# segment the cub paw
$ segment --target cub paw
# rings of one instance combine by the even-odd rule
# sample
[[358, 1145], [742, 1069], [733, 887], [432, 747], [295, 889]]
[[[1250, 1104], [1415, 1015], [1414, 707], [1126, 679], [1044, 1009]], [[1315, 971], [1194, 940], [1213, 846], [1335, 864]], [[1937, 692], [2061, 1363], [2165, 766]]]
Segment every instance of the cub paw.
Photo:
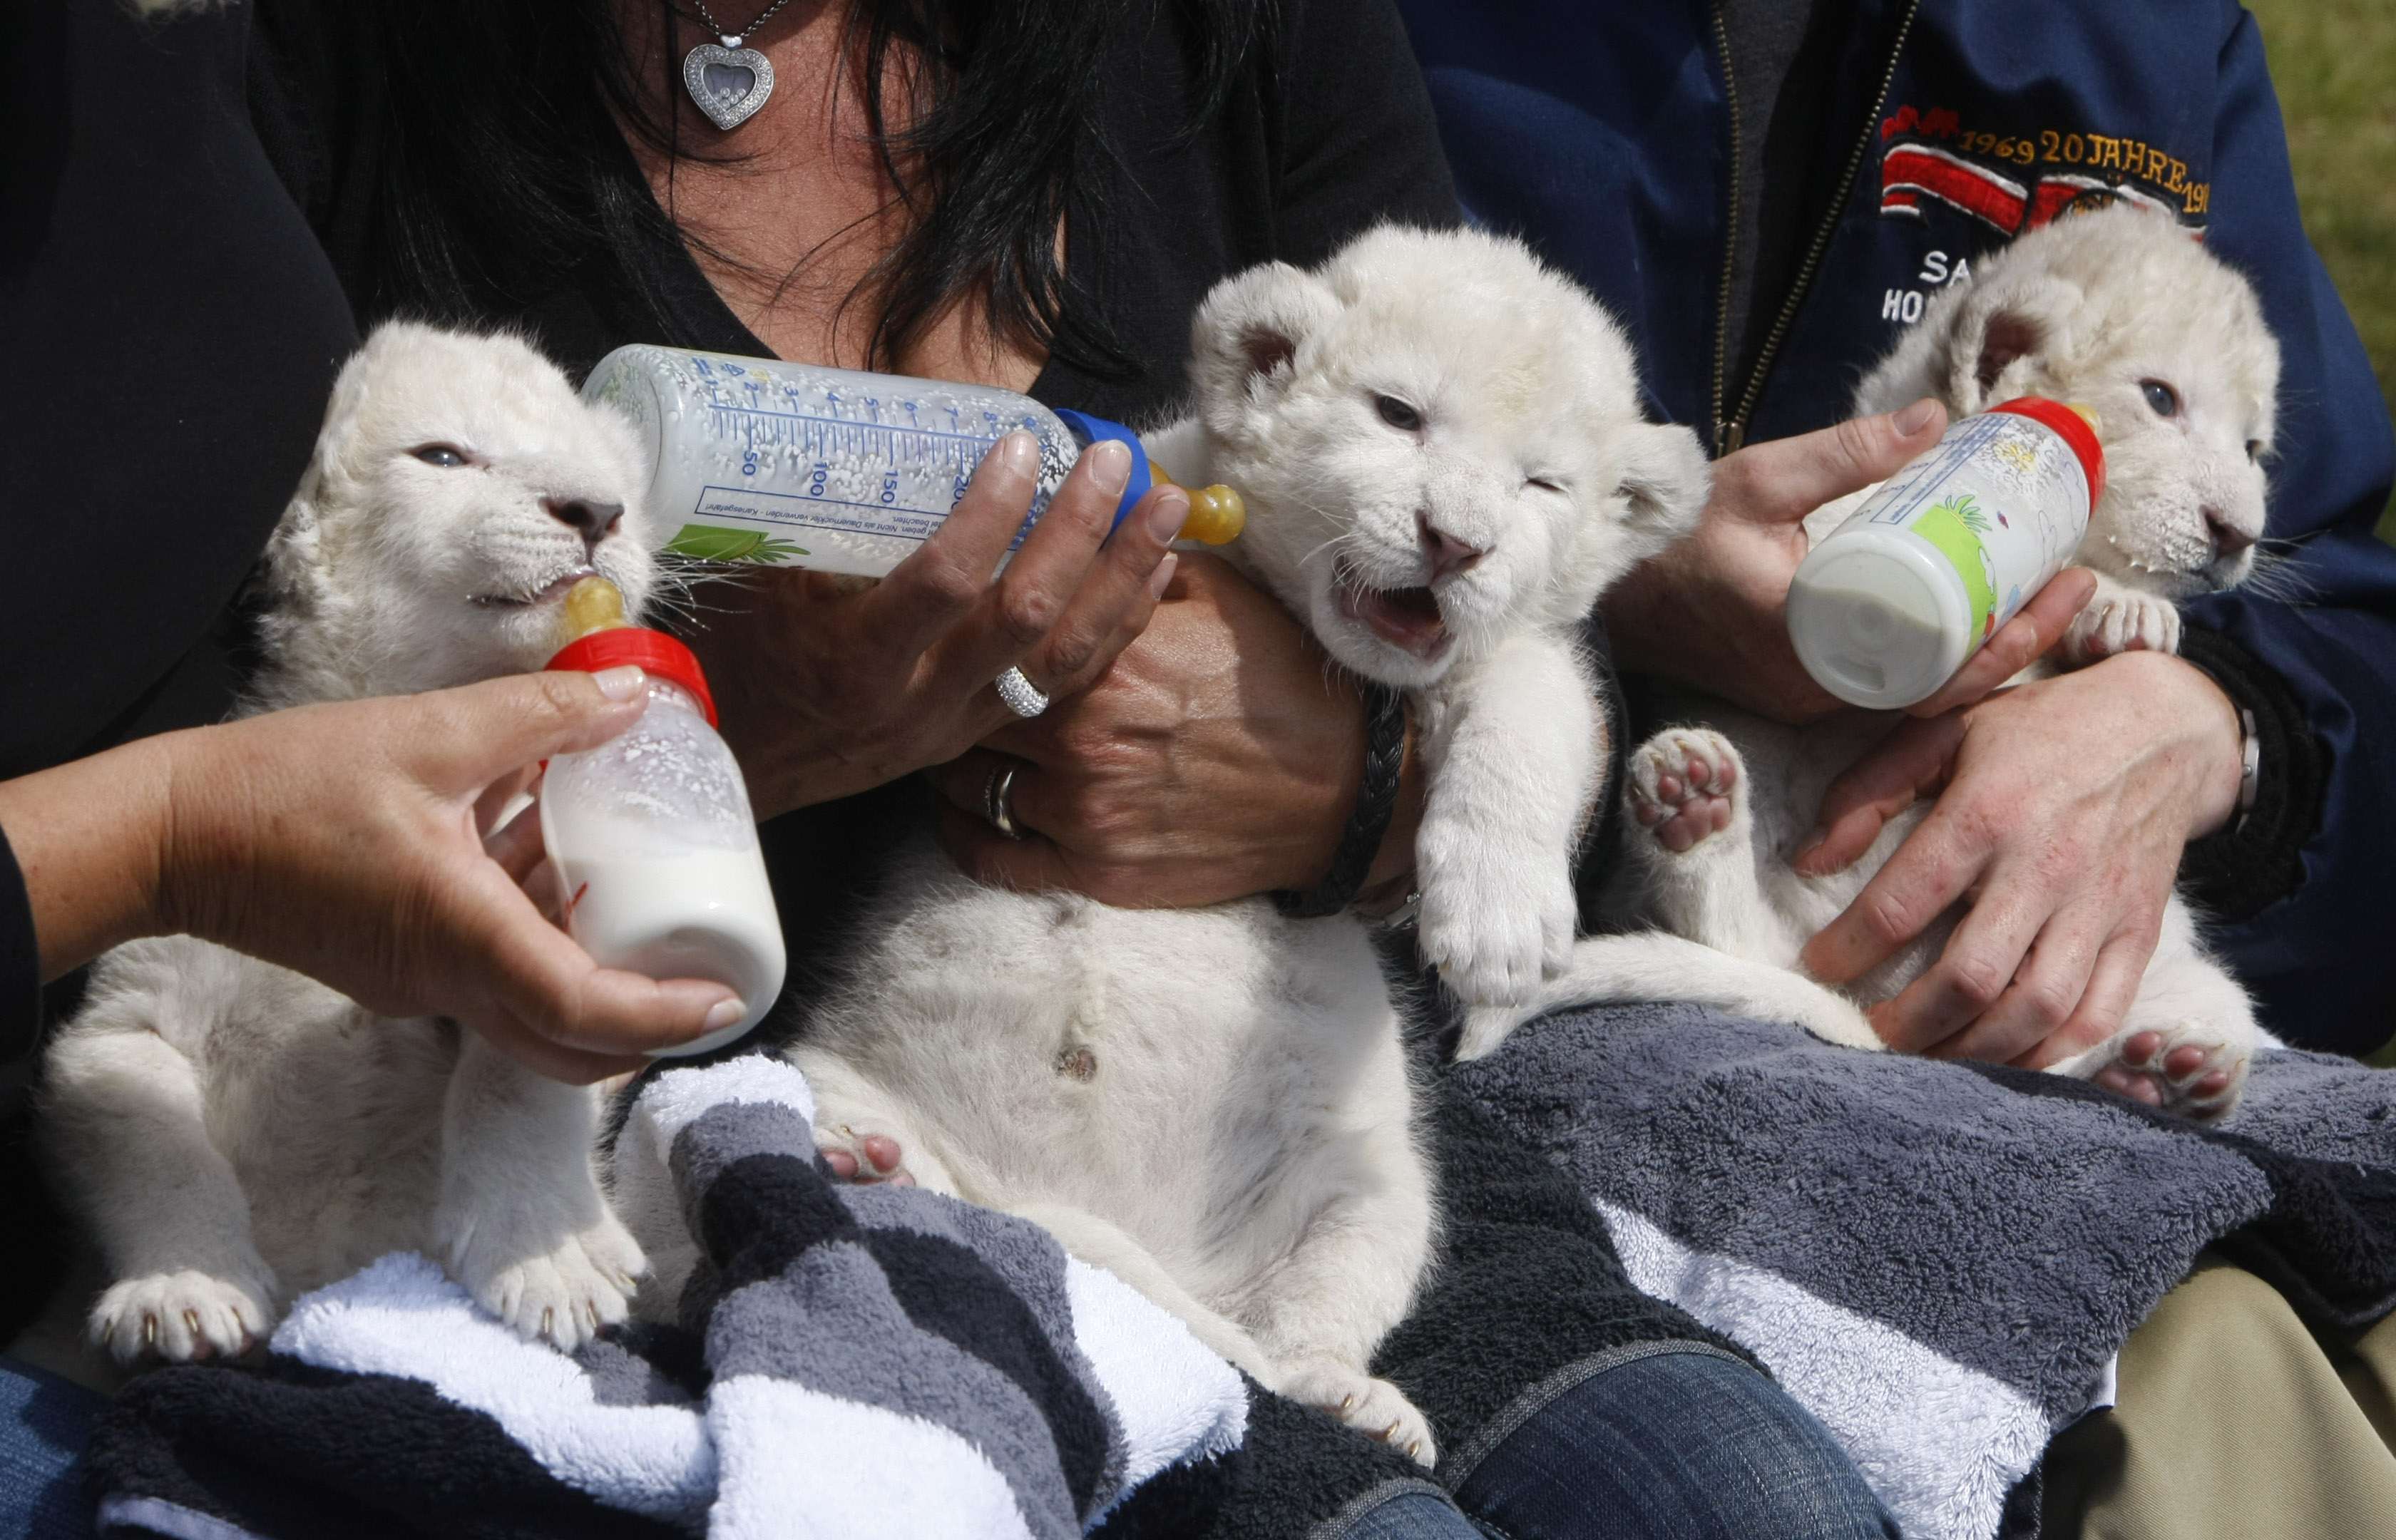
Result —
[[818, 1150], [836, 1180], [902, 1187], [914, 1186], [916, 1180], [904, 1164], [904, 1150], [898, 1140], [885, 1133], [859, 1131], [847, 1122], [832, 1126], [819, 1126], [815, 1133]]
[[240, 1278], [220, 1277], [193, 1268], [125, 1280], [105, 1290], [88, 1318], [88, 1339], [125, 1366], [145, 1360], [180, 1363], [240, 1357], [265, 1339], [275, 1322], [274, 1284], [264, 1271]]
[[450, 1272], [482, 1308], [520, 1334], [542, 1339], [569, 1353], [595, 1337], [603, 1327], [623, 1321], [647, 1263], [637, 1242], [613, 1215], [602, 1211], [598, 1221], [571, 1231], [545, 1250], [537, 1250], [539, 1228], [489, 1222], [469, 1226], [446, 1246]]
[[1526, 1003], [1535, 998], [1543, 981], [1568, 964], [1578, 914], [1568, 869], [1562, 851], [1538, 851], [1441, 819], [1427, 823], [1418, 842], [1422, 901], [1418, 928], [1420, 949], [1456, 996], [1471, 1003]]
[[2146, 1028], [2124, 1030], [2095, 1051], [2070, 1062], [2066, 1070], [2129, 1098], [2179, 1115], [2208, 1122], [2225, 1120], [2237, 1109], [2252, 1058], [2252, 1045], [2206, 1024], [2190, 1021], [2164, 1029]]
[[1318, 1409], [1348, 1426], [1406, 1454], [1427, 1468], [1436, 1465], [1437, 1452], [1427, 1419], [1395, 1386], [1336, 1361], [1319, 1358], [1285, 1374], [1277, 1390], [1285, 1397]]
[[1698, 727], [1675, 727], [1657, 734], [1632, 753], [1625, 796], [1628, 812], [1665, 852], [1684, 854], [1732, 828], [1741, 810], [1739, 789], [1744, 777], [1738, 752], [1721, 733]]
[[2161, 596], [2136, 592], [2108, 593], [2099, 595], [2073, 619], [2064, 637], [2064, 656], [2071, 664], [2085, 664], [2136, 649], [2176, 655], [2181, 634], [2181, 617], [2175, 604]]

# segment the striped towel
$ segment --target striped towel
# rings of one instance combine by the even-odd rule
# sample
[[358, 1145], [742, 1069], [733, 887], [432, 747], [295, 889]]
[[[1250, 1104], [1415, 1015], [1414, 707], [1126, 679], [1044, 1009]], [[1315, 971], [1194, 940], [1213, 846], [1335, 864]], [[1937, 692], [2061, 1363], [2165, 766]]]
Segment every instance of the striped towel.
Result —
[[701, 1260], [682, 1298], [683, 1325], [617, 1329], [572, 1358], [509, 1333], [422, 1256], [399, 1253], [294, 1305], [260, 1367], [166, 1369], [134, 1382], [103, 1423], [92, 1448], [103, 1532], [211, 1540], [348, 1535], [608, 1535], [1067, 1537], [1080, 1535], [1152, 1475], [1238, 1449], [1248, 1423], [1245, 1383], [1174, 1320], [1110, 1275], [1072, 1260], [1038, 1227], [918, 1189], [832, 1183], [814, 1155], [811, 1096], [797, 1071], [775, 1059], [753, 1055], [653, 1077], [617, 1147], [624, 1180], [671, 1180]]

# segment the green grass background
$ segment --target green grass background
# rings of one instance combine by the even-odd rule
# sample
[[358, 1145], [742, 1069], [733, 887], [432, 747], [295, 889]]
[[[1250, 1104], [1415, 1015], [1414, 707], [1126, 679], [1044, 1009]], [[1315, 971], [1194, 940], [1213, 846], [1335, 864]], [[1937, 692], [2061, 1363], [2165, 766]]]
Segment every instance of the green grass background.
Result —
[[[2384, 403], [2396, 396], [2396, 0], [2248, 0], [2262, 31], [2273, 81], [2285, 116], [2295, 178], [2308, 235], [2328, 266], [2371, 355]], [[2379, 524], [2381, 537], [2396, 541], [2396, 499]]]

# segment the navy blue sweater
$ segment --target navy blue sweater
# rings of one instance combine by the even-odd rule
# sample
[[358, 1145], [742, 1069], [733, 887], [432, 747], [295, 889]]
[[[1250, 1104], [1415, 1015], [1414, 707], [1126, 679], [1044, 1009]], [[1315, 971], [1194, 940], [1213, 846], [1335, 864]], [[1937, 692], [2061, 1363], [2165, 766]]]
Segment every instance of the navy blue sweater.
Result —
[[1826, 82], [1825, 130], [1794, 169], [1767, 156], [1767, 174], [1803, 178], [1794, 292], [1756, 296], [1753, 309], [1780, 322], [1753, 370], [1719, 339], [1733, 158], [1718, 15], [1697, 0], [1593, 6], [1564, 0], [1404, 0], [1461, 196], [1478, 219], [1524, 234], [1598, 292], [1634, 332], [1657, 409], [1728, 446], [1809, 431], [1837, 420], [1859, 378], [1963, 265], [2084, 194], [2129, 196], [2165, 206], [2255, 282], [2283, 353], [2278, 458], [2270, 469], [2270, 535], [2303, 538], [2304, 606], [2236, 591], [2194, 602], [2186, 652], [2263, 719], [2267, 803], [2242, 833], [2192, 844], [2187, 868], [2233, 966], [2260, 994], [2271, 1029], [2305, 1045], [2359, 1053], [2389, 1038], [2396, 951], [2385, 944], [2396, 805], [2383, 791], [2396, 774], [2396, 554], [2372, 533], [2396, 466], [2388, 411], [2353, 327], [2300, 226], [2279, 112], [2254, 18], [2223, 0], [2131, 7], [2065, 0], [1855, 0]]

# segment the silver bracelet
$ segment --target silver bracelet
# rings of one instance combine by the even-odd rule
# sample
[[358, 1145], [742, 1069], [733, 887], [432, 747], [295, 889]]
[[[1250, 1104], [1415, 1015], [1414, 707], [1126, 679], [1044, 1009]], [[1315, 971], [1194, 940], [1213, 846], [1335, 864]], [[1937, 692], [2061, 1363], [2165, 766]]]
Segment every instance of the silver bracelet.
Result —
[[2231, 830], [2233, 836], [2243, 831], [2257, 798], [2260, 758], [2260, 748], [2256, 717], [2252, 710], [2242, 707], [2239, 711], [2242, 737], [2241, 752], [2241, 780], [2235, 808], [2238, 816]]

